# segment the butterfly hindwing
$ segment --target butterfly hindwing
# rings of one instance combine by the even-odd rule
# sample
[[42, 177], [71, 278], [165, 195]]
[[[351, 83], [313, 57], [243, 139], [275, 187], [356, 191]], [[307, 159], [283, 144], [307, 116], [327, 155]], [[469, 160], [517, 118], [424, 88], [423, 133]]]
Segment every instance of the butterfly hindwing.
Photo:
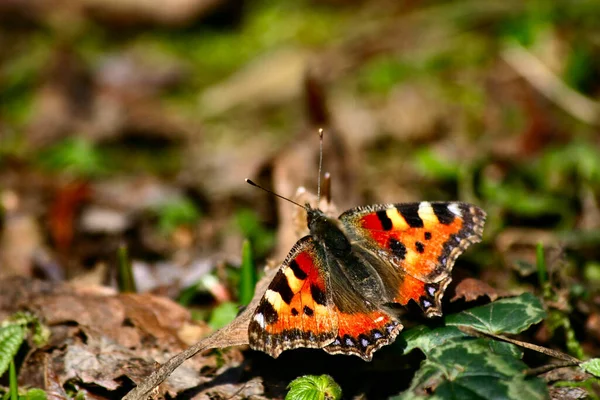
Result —
[[394, 291], [395, 295], [387, 300], [405, 305], [412, 299], [422, 307], [428, 316], [441, 315], [441, 298], [446, 287], [451, 280], [450, 273], [456, 259], [469, 245], [480, 241], [486, 216], [485, 212], [474, 205], [458, 202], [421, 202], [416, 203], [386, 204], [355, 208], [344, 212], [339, 218], [357, 249], [370, 253], [380, 260], [375, 266], [381, 276], [393, 276], [397, 278], [387, 280], [398, 286]]
[[297, 242], [273, 279], [255, 311], [249, 327], [250, 346], [254, 349], [263, 351], [276, 358], [284, 350], [302, 347], [321, 348], [333, 341], [337, 335], [337, 318], [333, 318], [334, 305], [332, 301], [328, 275], [315, 243], [309, 235]]
[[397, 320], [381, 310], [376, 310], [369, 313], [344, 313], [338, 312], [338, 334], [334, 341], [324, 348], [325, 351], [332, 354], [353, 354], [358, 356], [367, 361], [370, 361], [374, 352], [383, 346], [393, 342], [396, 337], [403, 327]]

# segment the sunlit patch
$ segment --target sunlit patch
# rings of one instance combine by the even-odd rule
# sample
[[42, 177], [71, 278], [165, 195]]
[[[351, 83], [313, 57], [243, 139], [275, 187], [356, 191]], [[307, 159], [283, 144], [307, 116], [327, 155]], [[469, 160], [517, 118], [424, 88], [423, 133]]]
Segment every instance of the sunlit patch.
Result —
[[437, 217], [435, 217], [434, 211], [430, 202], [420, 202], [418, 210], [418, 214], [424, 224], [424, 228], [429, 229], [435, 229], [439, 223]]
[[269, 289], [265, 292], [264, 298], [271, 304], [275, 310], [279, 310], [281, 308], [283, 301], [281, 296], [279, 293]]
[[291, 268], [287, 268], [284, 273], [287, 279], [288, 284], [293, 293], [297, 293], [302, 287], [304, 283], [304, 280], [301, 280], [297, 278], [294, 272]]
[[462, 216], [462, 212], [458, 203], [452, 203], [447, 206], [447, 207], [452, 213], [458, 216]]
[[389, 219], [392, 221], [393, 227], [396, 230], [405, 230], [409, 228], [409, 226], [405, 219], [399, 212], [397, 209], [387, 209], [386, 213]]
[[257, 313], [253, 318], [256, 323], [263, 329], [265, 328], [265, 321], [264, 317], [262, 313]]

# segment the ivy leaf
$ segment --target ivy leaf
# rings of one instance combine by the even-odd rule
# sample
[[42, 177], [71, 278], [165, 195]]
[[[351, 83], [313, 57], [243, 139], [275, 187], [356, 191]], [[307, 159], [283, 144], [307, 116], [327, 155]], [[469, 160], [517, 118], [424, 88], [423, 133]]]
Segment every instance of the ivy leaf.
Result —
[[446, 325], [453, 326], [468, 326], [485, 333], [499, 334], [504, 333], [517, 334], [527, 329], [532, 325], [540, 322], [545, 318], [546, 314], [541, 302], [537, 297], [530, 293], [525, 293], [520, 296], [498, 300], [485, 306], [478, 307], [449, 316], [445, 318]]
[[596, 358], [589, 360], [580, 364], [579, 366], [586, 372], [595, 376], [596, 377], [600, 377], [600, 360], [599, 358]]
[[450, 341], [462, 340], [471, 337], [458, 329], [458, 326], [468, 326], [480, 331], [490, 333], [500, 333], [504, 332], [516, 334], [526, 329], [533, 324], [540, 322], [545, 316], [545, 312], [539, 299], [528, 292], [517, 297], [498, 300], [485, 306], [477, 307], [445, 318], [445, 326], [434, 328], [421, 325], [403, 332], [396, 341], [397, 345], [402, 347], [403, 352], [408, 353], [417, 347], [427, 355], [431, 350]]
[[468, 338], [469, 336], [454, 326], [445, 326], [433, 329], [430, 328], [424, 325], [421, 325], [402, 332], [396, 341], [403, 348], [403, 352], [407, 353], [418, 347], [423, 353], [428, 354], [430, 350], [450, 341], [462, 338]]
[[14, 325], [13, 324], [0, 328], [0, 377], [5, 373], [25, 338], [25, 328], [20, 325]]
[[339, 385], [335, 382], [331, 376], [327, 375], [316, 376], [308, 375], [296, 379], [289, 384], [289, 391], [284, 400], [337, 400], [341, 398], [342, 391]]
[[492, 341], [488, 339], [470, 339], [452, 342], [432, 348], [413, 380], [409, 389], [395, 398], [397, 400], [420, 399], [500, 399], [548, 399], [548, 394], [546, 386], [542, 380], [534, 377], [526, 377], [524, 372], [528, 367], [514, 354], [521, 353], [508, 349], [514, 345], [504, 343], [499, 347]]

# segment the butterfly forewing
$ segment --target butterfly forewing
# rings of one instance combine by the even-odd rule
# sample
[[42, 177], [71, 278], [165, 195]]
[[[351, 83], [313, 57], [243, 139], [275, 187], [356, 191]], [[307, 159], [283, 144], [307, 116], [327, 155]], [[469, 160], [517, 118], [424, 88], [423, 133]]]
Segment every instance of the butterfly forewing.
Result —
[[254, 349], [263, 351], [276, 358], [284, 350], [302, 347], [320, 348], [332, 342], [337, 335], [337, 319], [332, 317], [332, 304], [328, 275], [317, 254], [316, 243], [308, 236], [297, 242], [273, 279], [258, 306], [249, 327], [250, 346]]
[[375, 267], [381, 276], [394, 276], [398, 278], [394, 297], [387, 300], [405, 305], [411, 300], [417, 302], [429, 316], [441, 314], [441, 298], [446, 287], [450, 281], [450, 273], [456, 259], [469, 245], [480, 241], [485, 220], [485, 212], [476, 206], [458, 202], [421, 202], [415, 203], [374, 205], [352, 209], [345, 212], [339, 217], [347, 233], [357, 248], [376, 256], [381, 260]]

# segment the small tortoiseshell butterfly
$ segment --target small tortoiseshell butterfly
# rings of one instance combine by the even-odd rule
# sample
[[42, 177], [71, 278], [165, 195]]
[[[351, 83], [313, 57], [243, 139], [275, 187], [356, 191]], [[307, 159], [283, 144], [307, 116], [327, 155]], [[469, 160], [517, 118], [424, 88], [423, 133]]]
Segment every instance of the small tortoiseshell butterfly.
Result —
[[421, 202], [417, 203], [383, 204], [354, 208], [344, 212], [337, 218], [329, 218], [319, 209], [306, 204], [307, 222], [310, 234], [300, 239], [293, 247], [269, 286], [255, 311], [248, 328], [250, 347], [276, 357], [286, 350], [302, 347], [320, 348], [331, 354], [354, 354], [369, 362], [376, 350], [392, 342], [403, 327], [393, 309], [396, 304], [406, 305], [413, 299], [428, 317], [441, 315], [441, 299], [451, 279], [450, 273], [456, 259], [468, 246], [481, 240], [486, 213], [477, 206], [460, 202]]

